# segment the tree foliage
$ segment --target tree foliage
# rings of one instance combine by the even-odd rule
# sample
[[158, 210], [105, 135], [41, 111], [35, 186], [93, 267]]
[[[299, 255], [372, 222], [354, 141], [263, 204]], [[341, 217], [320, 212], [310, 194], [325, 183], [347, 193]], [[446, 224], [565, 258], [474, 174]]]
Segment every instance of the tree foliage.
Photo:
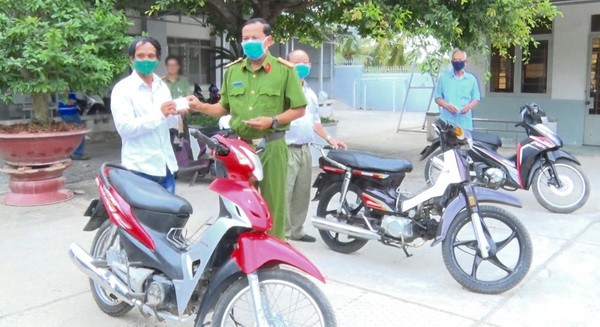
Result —
[[407, 65], [407, 55], [405, 52], [404, 41], [401, 36], [396, 36], [392, 38], [377, 41], [371, 38], [362, 38], [356, 35], [350, 34], [337, 38], [335, 49], [335, 61], [339, 63], [342, 62], [358, 62], [368, 66], [374, 66], [397, 67]]
[[0, 57], [4, 59], [0, 69], [0, 94], [3, 101], [10, 101], [12, 95], [22, 93], [32, 95], [34, 105], [32, 123], [46, 123], [50, 120], [46, 94], [61, 91], [67, 88], [79, 91], [95, 91], [112, 83], [115, 77], [125, 70], [128, 60], [123, 51], [131, 40], [126, 34], [130, 24], [122, 11], [115, 11], [112, 0], [97, 0], [92, 4], [83, 0], [58, 1], [36, 0], [19, 1], [9, 0], [0, 0]]
[[243, 22], [250, 17], [262, 17], [272, 24], [276, 38], [283, 41], [296, 36], [303, 42], [318, 44], [324, 39], [327, 33], [345, 33], [351, 30], [364, 37], [370, 37], [380, 40], [390, 39], [401, 33], [406, 36], [432, 36], [437, 39], [443, 51], [456, 47], [478, 51], [487, 50], [490, 44], [504, 55], [510, 46], [525, 46], [532, 42], [531, 29], [547, 21], [552, 21], [558, 13], [556, 7], [548, 0], [348, 0], [324, 0], [320, 1], [306, 0], [156, 0], [152, 13], [176, 9], [185, 13], [204, 13], [216, 33], [226, 33], [233, 42], [239, 41], [239, 35]]

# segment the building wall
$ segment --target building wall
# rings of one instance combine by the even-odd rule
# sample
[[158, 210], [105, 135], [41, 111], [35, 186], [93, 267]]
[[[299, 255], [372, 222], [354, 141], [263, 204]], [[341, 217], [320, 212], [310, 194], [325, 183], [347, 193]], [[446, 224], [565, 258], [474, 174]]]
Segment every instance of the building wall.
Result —
[[[587, 87], [589, 52], [590, 47], [589, 40], [591, 15], [600, 13], [600, 2], [583, 3], [562, 5], [558, 6], [559, 10], [563, 13], [563, 17], [557, 17], [553, 25], [553, 33], [550, 41], [549, 74], [549, 88], [547, 94], [506, 94], [490, 93], [488, 84], [481, 77], [480, 81], [485, 97], [474, 111], [475, 117], [519, 121], [518, 108], [527, 103], [533, 101], [540, 103], [550, 117], [558, 119], [558, 133], [566, 144], [579, 145], [583, 144], [584, 122], [586, 115]], [[469, 69], [480, 77], [489, 69], [489, 59], [475, 56], [479, 60], [471, 60]]]

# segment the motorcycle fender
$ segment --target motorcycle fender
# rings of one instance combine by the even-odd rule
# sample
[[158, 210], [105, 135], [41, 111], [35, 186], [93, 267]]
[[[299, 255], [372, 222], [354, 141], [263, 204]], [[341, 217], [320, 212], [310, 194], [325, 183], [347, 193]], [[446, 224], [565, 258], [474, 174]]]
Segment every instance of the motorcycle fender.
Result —
[[435, 138], [431, 144], [426, 146], [421, 152], [421, 156], [419, 160], [420, 161], [422, 161], [428, 157], [440, 146], [440, 142], [439, 138]]
[[314, 197], [311, 201], [316, 201], [320, 199], [321, 193], [330, 185], [334, 183], [343, 179], [343, 175], [321, 172], [317, 177], [313, 183], [312, 187], [317, 189]]
[[213, 308], [223, 292], [234, 282], [238, 279], [243, 277], [243, 274], [239, 266], [230, 258], [226, 263], [222, 265], [211, 279], [203, 296], [198, 312], [200, 321], [204, 320], [206, 316]]
[[573, 162], [577, 164], [577, 165], [581, 165], [580, 163], [574, 156], [567, 152], [562, 150], [556, 150], [548, 153], [548, 158], [552, 161], [554, 162], [559, 159], [565, 159]]
[[[451, 201], [443, 212], [440, 222], [438, 226], [437, 235], [431, 246], [436, 245], [444, 240], [448, 230], [452, 222], [455, 218], [466, 206], [466, 200], [463, 194], [461, 193]], [[478, 204], [483, 202], [509, 205], [515, 207], [522, 207], [520, 200], [515, 197], [504, 192], [480, 187], [473, 187]]]
[[99, 228], [109, 217], [107, 212], [102, 201], [98, 199], [94, 199], [90, 204], [84, 214], [84, 216], [90, 217], [89, 221], [85, 226], [83, 230], [86, 231], [93, 231]]
[[[556, 150], [547, 153], [548, 159], [553, 162], [559, 159], [565, 159], [570, 161], [578, 165], [582, 165], [580, 163], [574, 156], [567, 152], [562, 150]], [[528, 177], [527, 182], [524, 188], [528, 191], [530, 187], [536, 172], [542, 165], [542, 161], [539, 156], [534, 163], [531, 169]]]
[[261, 234], [250, 232], [245, 232], [240, 235], [238, 239], [238, 246], [232, 253], [231, 257], [246, 275], [255, 271], [266, 264], [286, 264], [301, 270], [325, 283], [324, 277], [313, 263], [289, 244], [267, 234]]

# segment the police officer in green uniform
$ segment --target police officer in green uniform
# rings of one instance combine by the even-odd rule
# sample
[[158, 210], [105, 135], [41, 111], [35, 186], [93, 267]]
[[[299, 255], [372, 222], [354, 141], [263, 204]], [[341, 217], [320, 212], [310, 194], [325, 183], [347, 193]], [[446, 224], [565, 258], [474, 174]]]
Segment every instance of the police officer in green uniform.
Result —
[[262, 194], [270, 208], [274, 223], [271, 234], [283, 240], [285, 239], [285, 224], [287, 205], [285, 194], [285, 187], [288, 159], [288, 149], [284, 137], [291, 121], [303, 116], [307, 102], [303, 93], [300, 80], [291, 63], [271, 55], [267, 50], [273, 43], [270, 26], [263, 19], [255, 18], [247, 21], [242, 29], [242, 46], [247, 58], [238, 60], [230, 64], [224, 76], [220, 102], [216, 104], [201, 103], [193, 96], [188, 97], [191, 110], [218, 117], [231, 114], [230, 128], [241, 138], [249, 142], [262, 138], [266, 140], [265, 151], [259, 154], [264, 171], [264, 177], [259, 186]]

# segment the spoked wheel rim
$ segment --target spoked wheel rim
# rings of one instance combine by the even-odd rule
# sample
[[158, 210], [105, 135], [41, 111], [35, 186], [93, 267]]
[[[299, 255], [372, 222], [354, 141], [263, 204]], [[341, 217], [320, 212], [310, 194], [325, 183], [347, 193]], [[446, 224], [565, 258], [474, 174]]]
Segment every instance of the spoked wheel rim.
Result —
[[[341, 198], [341, 191], [333, 195], [327, 205], [326, 211], [324, 213], [323, 218], [340, 223], [347, 223], [349, 222], [341, 217], [344, 216], [356, 217], [363, 211], [364, 207], [360, 194], [358, 194], [356, 190], [349, 188], [346, 197], [346, 199], [342, 207], [342, 213], [337, 212]], [[328, 234], [331, 239], [343, 244], [352, 242], [357, 239], [346, 234], [323, 230], [319, 232]]]
[[524, 240], [520, 239], [518, 231], [510, 223], [496, 217], [490, 216], [482, 217], [485, 225], [494, 243], [489, 257], [484, 259], [481, 255], [475, 235], [473, 225], [470, 218], [462, 221], [458, 227], [457, 232], [453, 237], [451, 241], [452, 254], [457, 265], [465, 276], [472, 280], [482, 283], [491, 283], [509, 279], [516, 271], [521, 261], [524, 250]]
[[573, 207], [582, 201], [586, 193], [586, 184], [585, 177], [575, 168], [565, 164], [559, 163], [554, 164], [558, 178], [561, 183], [561, 187], [557, 187], [553, 181], [550, 172], [550, 167], [544, 167], [536, 181], [540, 196], [542, 200], [557, 208], [562, 209]]
[[[110, 228], [106, 228], [99, 237], [96, 246], [93, 250], [92, 257], [95, 259], [106, 260], [106, 253], [114, 244], [118, 244], [119, 240], [119, 235], [114, 236], [113, 242], [110, 242], [110, 239], [116, 231], [116, 226], [111, 226]], [[109, 305], [116, 305], [122, 302], [108, 292], [103, 289], [100, 285], [93, 281], [93, 286], [100, 300]]]
[[[322, 327], [326, 326], [325, 319], [323, 313], [320, 309], [318, 304], [304, 289], [293, 283], [282, 280], [265, 280], [260, 282], [261, 296], [265, 310], [266, 319], [270, 327], [302, 326], [310, 327]], [[255, 319], [253, 315], [252, 299], [249, 287], [247, 286], [240, 291], [227, 306], [224, 317], [219, 326], [226, 327], [255, 326]]]
[[439, 177], [442, 171], [444, 159], [442, 151], [440, 152], [430, 158], [428, 163], [427, 168], [426, 182], [428, 186], [433, 186]]

